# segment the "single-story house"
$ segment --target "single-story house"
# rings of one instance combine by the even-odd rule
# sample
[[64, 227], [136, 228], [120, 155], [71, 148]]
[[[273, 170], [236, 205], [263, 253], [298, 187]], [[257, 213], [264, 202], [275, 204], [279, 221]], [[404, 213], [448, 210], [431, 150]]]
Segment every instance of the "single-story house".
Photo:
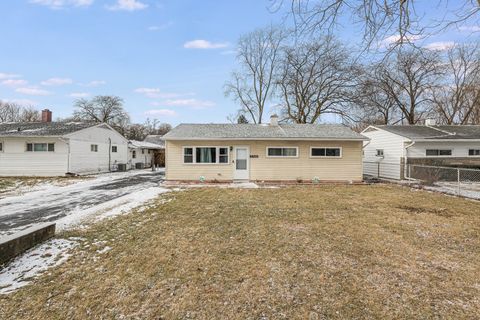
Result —
[[0, 176], [62, 176], [68, 174], [88, 174], [111, 171], [117, 164], [127, 164], [127, 148], [128, 140], [107, 124], [103, 123], [81, 122], [51, 122], [51, 112], [47, 110], [42, 110], [42, 122], [26, 123], [0, 123]]
[[[431, 121], [427, 121], [425, 125], [373, 125], [366, 128], [362, 133], [370, 139], [364, 146], [364, 164], [365, 174], [378, 175], [378, 170], [381, 177], [393, 179], [404, 179], [406, 168], [405, 164], [444, 166], [480, 167], [480, 125], [436, 125]], [[379, 165], [371, 165], [379, 162]]]
[[362, 145], [367, 138], [342, 125], [292, 124], [279, 124], [277, 116], [272, 116], [270, 124], [180, 124], [164, 136], [166, 143], [166, 179], [177, 181], [302, 181], [330, 181], [353, 182], [362, 181]]
[[144, 141], [130, 140], [128, 146], [128, 160], [129, 168], [134, 169], [139, 169], [151, 167], [154, 163], [155, 153], [160, 150], [164, 150], [164, 146]]

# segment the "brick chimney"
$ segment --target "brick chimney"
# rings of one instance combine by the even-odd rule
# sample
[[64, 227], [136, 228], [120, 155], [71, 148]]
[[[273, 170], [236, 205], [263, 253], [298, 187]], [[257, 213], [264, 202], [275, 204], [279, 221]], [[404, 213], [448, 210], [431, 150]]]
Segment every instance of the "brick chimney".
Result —
[[42, 122], [52, 122], [52, 113], [49, 109], [46, 109], [42, 110]]

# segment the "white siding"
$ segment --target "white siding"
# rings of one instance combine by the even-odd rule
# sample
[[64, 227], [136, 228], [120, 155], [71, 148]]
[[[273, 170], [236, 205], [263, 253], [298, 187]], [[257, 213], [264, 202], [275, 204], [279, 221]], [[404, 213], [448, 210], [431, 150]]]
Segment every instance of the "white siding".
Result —
[[[0, 151], [0, 176], [63, 176], [67, 171], [68, 151], [67, 144], [59, 138], [22, 137], [14, 138], [16, 137], [0, 138], [0, 140], [3, 144], [3, 151]], [[55, 143], [55, 152], [26, 152], [26, 143]]]
[[[380, 176], [385, 178], [394, 179], [400, 179], [401, 177], [400, 173], [401, 167], [401, 158], [404, 157], [404, 144], [410, 142], [405, 138], [383, 130], [377, 130], [375, 131], [370, 131], [362, 132], [363, 135], [371, 139], [370, 142], [365, 142], [366, 147], [364, 149], [364, 174], [377, 176], [378, 172], [378, 167], [377, 163], [380, 162]], [[384, 149], [384, 157], [376, 157], [376, 149]]]
[[[70, 143], [70, 159], [69, 172], [77, 174], [89, 174], [109, 171], [109, 161], [112, 166], [119, 163], [124, 164], [128, 162], [128, 151], [127, 140], [117, 132], [107, 127], [98, 126], [90, 128], [68, 135]], [[91, 147], [92, 143], [98, 145], [98, 152], [92, 152]], [[110, 146], [117, 146], [117, 152], [111, 152]]]
[[[452, 158], [465, 158], [469, 157], [468, 153], [470, 149], [480, 149], [480, 142], [416, 142], [412, 147], [408, 149], [407, 156], [413, 158], [425, 158], [426, 156], [426, 149], [452, 149]], [[437, 157], [426, 157], [428, 158], [435, 158]]]
[[[128, 163], [130, 168], [135, 169], [136, 163], [143, 163], [146, 168], [151, 166], [153, 162], [154, 151], [152, 150], [151, 149], [149, 154], [149, 149], [143, 148], [132, 148], [130, 147], [128, 151]], [[133, 158], [133, 151], [137, 152], [136, 153], [136, 158]], [[143, 149], [143, 154], [142, 152]]]

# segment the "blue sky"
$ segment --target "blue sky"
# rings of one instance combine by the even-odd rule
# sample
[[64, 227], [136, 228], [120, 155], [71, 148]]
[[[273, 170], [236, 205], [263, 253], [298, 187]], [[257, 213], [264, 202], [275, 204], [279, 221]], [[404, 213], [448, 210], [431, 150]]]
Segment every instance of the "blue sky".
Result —
[[[125, 101], [125, 106], [134, 122], [142, 122], [148, 117], [175, 124], [182, 122], [225, 122], [228, 115], [234, 113], [237, 107], [229, 98], [224, 97], [223, 86], [235, 66], [235, 44], [239, 36], [256, 28], [282, 21], [283, 14], [269, 12], [267, 0], [83, 0], [6, 0], [0, 2], [2, 17], [0, 61], [0, 99], [33, 105], [39, 108], [49, 107], [54, 113], [54, 117], [66, 117], [72, 113], [74, 99], [103, 94], [121, 96]], [[427, 44], [465, 41], [472, 34], [459, 30], [452, 30], [431, 38]], [[342, 38], [351, 42], [359, 31], [347, 26], [341, 33]]]

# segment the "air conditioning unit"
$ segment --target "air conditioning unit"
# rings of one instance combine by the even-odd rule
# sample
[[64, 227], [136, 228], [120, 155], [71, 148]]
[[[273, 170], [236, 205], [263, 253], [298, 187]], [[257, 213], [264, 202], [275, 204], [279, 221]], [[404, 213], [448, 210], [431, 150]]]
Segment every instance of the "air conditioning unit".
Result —
[[117, 167], [118, 167], [118, 171], [124, 172], [127, 171], [127, 165], [125, 164], [118, 164]]
[[136, 163], [135, 166], [136, 169], [144, 169], [144, 163]]

